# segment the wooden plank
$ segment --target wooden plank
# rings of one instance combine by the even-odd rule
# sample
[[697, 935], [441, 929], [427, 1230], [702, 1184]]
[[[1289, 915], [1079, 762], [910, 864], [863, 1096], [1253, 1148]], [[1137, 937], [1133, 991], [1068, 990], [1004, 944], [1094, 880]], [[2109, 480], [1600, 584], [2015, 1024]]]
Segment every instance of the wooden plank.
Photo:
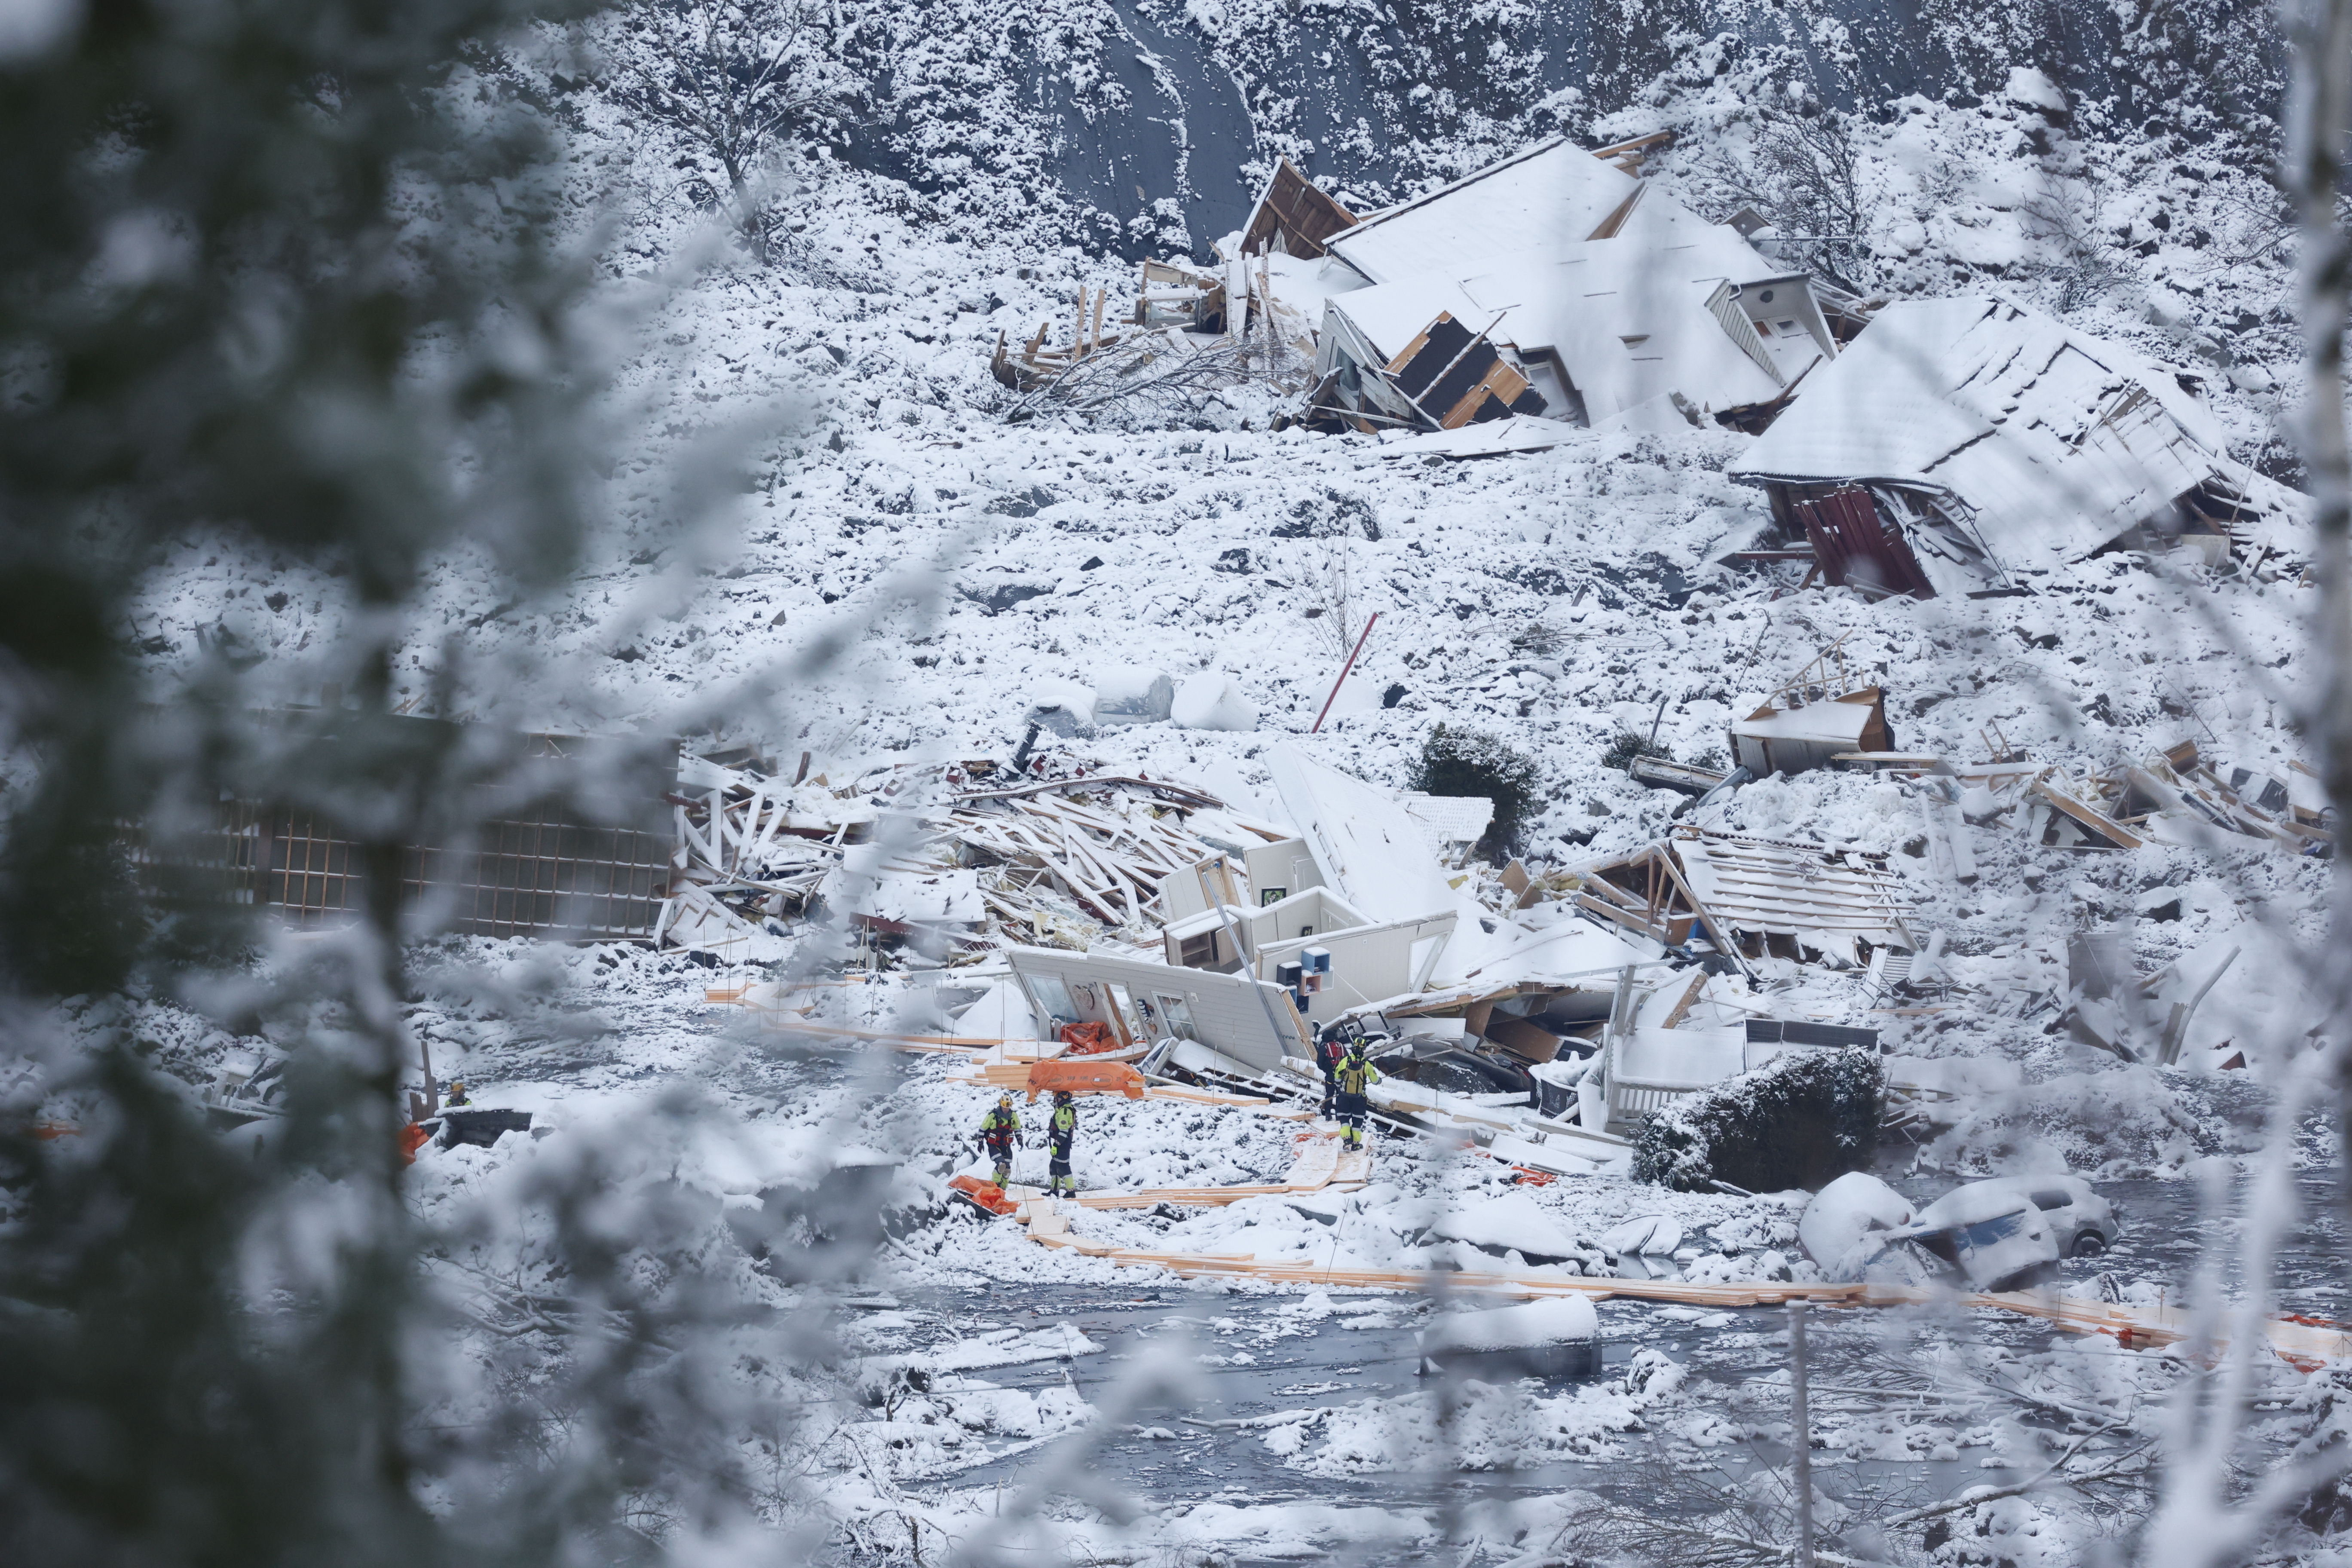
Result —
[[[1596, 1300], [1613, 1297], [1723, 1309], [1777, 1305], [1801, 1299], [1830, 1306], [1880, 1309], [1929, 1304], [1942, 1294], [1928, 1287], [1757, 1282], [1715, 1283], [1496, 1271], [1446, 1271], [1441, 1277], [1446, 1293], [1528, 1299], [1576, 1295]], [[1330, 1265], [1261, 1261], [1252, 1256], [1174, 1253], [1116, 1247], [1042, 1235], [1125, 1267], [1159, 1267], [1186, 1278], [1253, 1278], [1276, 1283], [1431, 1293], [1438, 1287], [1441, 1276], [1426, 1270], [1345, 1269]], [[2190, 1338], [2197, 1324], [2182, 1309], [2127, 1307], [2032, 1291], [1969, 1294], [1958, 1298], [1963, 1307], [2005, 1311], [2046, 1321], [2068, 1331], [2106, 1333], [2135, 1348], [2179, 1343]], [[2352, 1356], [2352, 1334], [2342, 1325], [2290, 1318], [2267, 1318], [2260, 1327], [2265, 1342], [2284, 1359], [2306, 1371]], [[2226, 1319], [2216, 1327], [2223, 1345], [2229, 1325]]]
[[1697, 999], [1708, 976], [1703, 969], [1695, 973], [1687, 988], [1663, 1023], [1662, 1027], [1670, 1030], [1675, 1028], [1688, 1014]]
[[2087, 830], [2109, 842], [2112, 847], [2131, 849], [2142, 847], [2144, 840], [2111, 820], [2099, 816], [2062, 791], [2050, 787], [2045, 781], [2037, 779], [2029, 787], [2029, 793], [2043, 801]]

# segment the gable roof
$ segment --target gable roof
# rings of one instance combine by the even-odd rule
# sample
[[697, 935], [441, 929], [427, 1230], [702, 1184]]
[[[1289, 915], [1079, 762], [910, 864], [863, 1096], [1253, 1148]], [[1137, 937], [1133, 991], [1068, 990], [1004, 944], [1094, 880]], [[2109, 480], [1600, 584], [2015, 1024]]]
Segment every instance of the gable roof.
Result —
[[1286, 255], [1310, 258], [1325, 255], [1326, 240], [1360, 222], [1356, 216], [1318, 186], [1284, 155], [1276, 164], [1241, 232], [1240, 255], [1261, 254], [1278, 235]]

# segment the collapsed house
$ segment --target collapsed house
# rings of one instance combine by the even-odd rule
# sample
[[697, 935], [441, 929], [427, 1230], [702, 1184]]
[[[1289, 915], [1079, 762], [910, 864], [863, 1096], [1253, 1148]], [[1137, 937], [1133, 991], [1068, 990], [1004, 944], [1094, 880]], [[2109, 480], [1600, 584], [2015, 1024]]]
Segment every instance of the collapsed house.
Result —
[[[1433, 194], [1319, 232], [1325, 306], [1308, 418], [1334, 428], [1445, 430], [1518, 414], [1581, 426], [1606, 422], [1649, 405], [1674, 421], [1773, 403], [1819, 360], [1835, 358], [1837, 344], [1811, 279], [1769, 263], [1730, 226], [1707, 223], [1609, 160], [1555, 140], [1494, 164]], [[1297, 175], [1279, 171], [1259, 210], [1272, 210]], [[1296, 243], [1278, 227], [1269, 240]]]
[[1874, 595], [1933, 595], [1999, 591], [2120, 543], [2194, 550], [2209, 563], [2268, 547], [2271, 524], [2298, 514], [2302, 498], [2228, 458], [2223, 434], [2181, 373], [2031, 310], [1985, 298], [1900, 302], [1882, 309], [1843, 354], [1810, 374], [1801, 395], [1727, 471], [1732, 479], [1764, 489], [1781, 534], [1810, 550], [1822, 580]]
[[1158, 258], [1141, 263], [1132, 309], [1106, 321], [1107, 289], [1078, 289], [1066, 345], [1050, 345], [1051, 321], [1020, 345], [1000, 334], [991, 365], [996, 379], [1021, 393], [1035, 393], [1115, 348], [1126, 377], [1176, 356], [1223, 351], [1235, 365], [1287, 384], [1293, 368], [1313, 363], [1303, 419], [1324, 430], [1440, 433], [1515, 417], [1546, 422], [1510, 446], [1531, 448], [1563, 428], [1617, 423], [1638, 428], [1685, 426], [1714, 416], [1737, 428], [1760, 429], [1863, 319], [1861, 300], [1764, 258], [1735, 225], [1708, 223], [1633, 174], [1645, 152], [1672, 139], [1664, 132], [1591, 152], [1558, 138], [1504, 159], [1436, 192], [1374, 212], [1356, 212], [1285, 158], [1278, 159], [1241, 230], [1219, 242], [1214, 263]]
[[[732, 984], [706, 993], [791, 1031], [981, 1052], [986, 1082], [1023, 1080], [1035, 1063], [1168, 1085], [1167, 1092], [1289, 1098], [1309, 1090], [1318, 1037], [1359, 1026], [1382, 1040], [1371, 1112], [1381, 1126], [1459, 1139], [1538, 1179], [1625, 1171], [1643, 1117], [1801, 1049], [1875, 1048], [1875, 1032], [1787, 1016], [1737, 973], [1769, 953], [1846, 964], [1911, 946], [1908, 905], [1883, 864], [1826, 849], [1683, 830], [1641, 855], [1543, 878], [1448, 864], [1487, 824], [1492, 803], [1406, 795], [1348, 776], [1286, 743], [1269, 758], [1284, 820], [1259, 822], [1185, 786], [1139, 776], [1014, 774], [991, 763], [878, 769], [835, 789], [820, 777], [784, 783], [761, 759], [688, 760], [677, 799], [687, 887], [738, 924], [698, 932], [704, 949], [736, 956], [787, 868], [803, 880], [798, 910], [903, 945], [953, 1033], [908, 1036], [843, 1014], [856, 980]], [[674, 942], [694, 900], [681, 893], [667, 935]]]
[[1916, 914], [1902, 885], [1880, 857], [1681, 826], [1657, 843], [1588, 868], [1575, 902], [1595, 916], [1678, 951], [1723, 954], [1744, 970], [1764, 956], [1833, 962], [1849, 967], [1868, 963], [1871, 948], [1917, 949], [1909, 923]]

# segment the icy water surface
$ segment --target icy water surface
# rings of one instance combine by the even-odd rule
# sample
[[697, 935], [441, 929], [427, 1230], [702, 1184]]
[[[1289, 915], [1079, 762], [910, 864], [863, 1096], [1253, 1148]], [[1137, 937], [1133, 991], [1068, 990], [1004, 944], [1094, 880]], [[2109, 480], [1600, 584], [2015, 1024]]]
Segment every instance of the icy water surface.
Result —
[[[1097, 1406], [1116, 1403], [1121, 1380], [1172, 1344], [1192, 1362], [1191, 1397], [1139, 1410], [1093, 1454], [1092, 1466], [1140, 1501], [1439, 1508], [1583, 1489], [1651, 1508], [1658, 1458], [1708, 1461], [1727, 1478], [1786, 1460], [1788, 1312], [1780, 1307], [1710, 1313], [1620, 1299], [1599, 1302], [1603, 1364], [1592, 1379], [1440, 1393], [1518, 1399], [1529, 1409], [1585, 1385], [1600, 1395], [1623, 1384], [1639, 1352], [1660, 1352], [1683, 1370], [1680, 1396], [1653, 1405], [1625, 1430], [1600, 1433], [1592, 1459], [1528, 1459], [1482, 1450], [1469, 1474], [1431, 1460], [1448, 1452], [1395, 1432], [1395, 1450], [1422, 1461], [1409, 1468], [1297, 1468], [1269, 1447], [1266, 1416], [1336, 1406], [1369, 1408], [1369, 1420], [1433, 1426], [1433, 1405], [1404, 1401], [1439, 1391], [1439, 1380], [1418, 1376], [1414, 1334], [1432, 1309], [1426, 1301], [1378, 1294], [1263, 1295], [1209, 1282], [1152, 1283], [1139, 1273], [1134, 1287], [1012, 1285], [897, 1292], [898, 1308], [916, 1320], [901, 1346], [947, 1345], [982, 1331], [1069, 1324], [1103, 1351], [980, 1373], [997, 1385], [1033, 1392], [1067, 1384]], [[2017, 1410], [1980, 1397], [1986, 1381], [2016, 1382], [2070, 1350], [2067, 1339], [2039, 1322], [1994, 1312], [1815, 1310], [1809, 1317], [1813, 1427], [1823, 1489], [1927, 1502], [1978, 1483], [2003, 1484], [2047, 1463], [2046, 1457], [1984, 1435]], [[2235, 1234], [2236, 1226], [2200, 1212], [2201, 1189], [2189, 1182], [2102, 1183], [2124, 1221], [2124, 1237], [2108, 1256], [2063, 1264], [2064, 1282], [2187, 1289], [2200, 1261], [2193, 1237]], [[2306, 1209], [2281, 1261], [2284, 1309], [2333, 1318], [2345, 1312], [2338, 1180], [2317, 1173], [2299, 1181]], [[2021, 1424], [2064, 1429], [2064, 1414], [2027, 1407]], [[1044, 1457], [1025, 1452], [1004, 1461], [1015, 1473]], [[1950, 1184], [1927, 1180], [1904, 1184], [1931, 1196]], [[1896, 1387], [1932, 1389], [1924, 1398], [1889, 1393]]]

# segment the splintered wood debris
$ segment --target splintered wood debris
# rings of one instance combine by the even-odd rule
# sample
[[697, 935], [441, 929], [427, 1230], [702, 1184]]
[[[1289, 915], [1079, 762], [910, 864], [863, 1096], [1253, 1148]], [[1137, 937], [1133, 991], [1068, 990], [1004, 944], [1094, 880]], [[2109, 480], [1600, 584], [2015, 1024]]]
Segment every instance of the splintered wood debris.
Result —
[[1585, 874], [1576, 902], [1589, 913], [1677, 948], [1703, 940], [1744, 966], [1768, 953], [1796, 958], [1808, 951], [1852, 964], [1863, 962], [1855, 943], [1916, 949], [1907, 924], [1916, 914], [1900, 879], [1887, 868], [1883, 857], [1679, 826], [1660, 842], [1594, 867]]
[[2295, 854], [2326, 855], [2334, 846], [2334, 822], [2319, 776], [2297, 763], [2274, 774], [2209, 763], [2190, 741], [2138, 763], [2085, 778], [2071, 778], [2055, 766], [2023, 761], [1956, 767], [1960, 810], [1969, 821], [1988, 824], [2005, 822], [2039, 844], [2063, 848], [2132, 849], [2152, 841], [2209, 849], [2261, 847]]
[[1221, 852], [1185, 826], [1191, 815], [1216, 811], [1223, 833], [1239, 833], [1257, 843], [1280, 835], [1238, 822], [1207, 794], [1163, 781], [1124, 775], [1023, 777], [985, 763], [885, 769], [836, 790], [822, 775], [793, 784], [758, 770], [688, 759], [673, 796], [677, 837], [670, 888], [656, 940], [747, 958], [755, 935], [782, 936], [791, 921], [826, 910], [882, 936], [934, 938], [967, 953], [1014, 943], [1084, 949], [1110, 931], [1141, 942], [1157, 936], [1161, 883]]

